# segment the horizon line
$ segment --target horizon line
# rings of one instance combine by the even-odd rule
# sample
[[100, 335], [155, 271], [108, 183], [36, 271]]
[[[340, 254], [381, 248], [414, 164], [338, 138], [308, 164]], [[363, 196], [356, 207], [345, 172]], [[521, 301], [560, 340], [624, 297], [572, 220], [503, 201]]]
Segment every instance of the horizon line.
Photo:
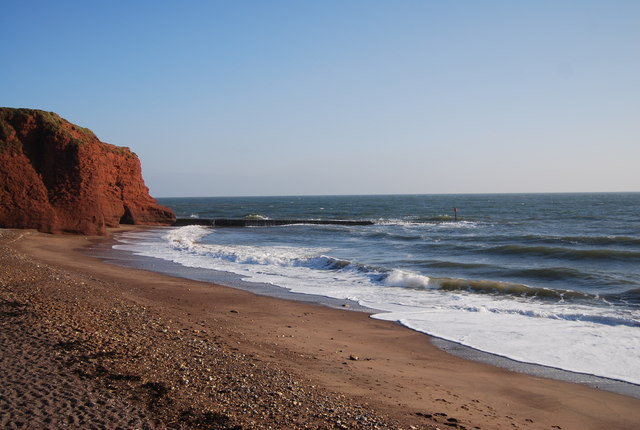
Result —
[[337, 194], [307, 194], [257, 195], [229, 195], [185, 196], [151, 196], [156, 199], [205, 198], [264, 198], [287, 197], [349, 197], [372, 196], [453, 196], [476, 195], [530, 195], [555, 194], [559, 195], [564, 194], [631, 194], [640, 193], [640, 191], [545, 191], [539, 192], [472, 192], [450, 193], [387, 193]]

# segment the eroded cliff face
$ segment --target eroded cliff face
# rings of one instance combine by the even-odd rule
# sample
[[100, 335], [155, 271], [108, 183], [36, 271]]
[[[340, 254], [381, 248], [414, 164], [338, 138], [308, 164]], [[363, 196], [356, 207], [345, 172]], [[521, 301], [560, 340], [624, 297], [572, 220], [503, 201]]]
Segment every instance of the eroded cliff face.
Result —
[[170, 225], [176, 220], [172, 210], [157, 204], [150, 194], [142, 178], [140, 163], [136, 155], [127, 148], [111, 145], [100, 141], [90, 130], [74, 125], [53, 113], [30, 109], [0, 108], [0, 227], [11, 228], [34, 228], [44, 232], [57, 233], [65, 232], [98, 235], [105, 234], [107, 227], [116, 227], [122, 224]]

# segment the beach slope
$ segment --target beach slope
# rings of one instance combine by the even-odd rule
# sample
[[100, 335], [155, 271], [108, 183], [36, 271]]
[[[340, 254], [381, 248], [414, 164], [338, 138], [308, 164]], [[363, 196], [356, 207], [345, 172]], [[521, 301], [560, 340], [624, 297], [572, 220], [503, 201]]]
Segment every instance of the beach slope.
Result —
[[454, 357], [432, 346], [428, 337], [390, 322], [373, 320], [366, 314], [259, 296], [231, 288], [110, 265], [80, 252], [100, 238], [81, 236], [52, 236], [32, 231], [0, 230], [0, 347], [0, 407], [2, 428], [17, 428], [21, 422], [37, 427], [84, 426], [131, 426], [139, 428], [359, 428], [573, 429], [636, 428], [640, 421], [640, 400], [580, 385], [528, 376]]

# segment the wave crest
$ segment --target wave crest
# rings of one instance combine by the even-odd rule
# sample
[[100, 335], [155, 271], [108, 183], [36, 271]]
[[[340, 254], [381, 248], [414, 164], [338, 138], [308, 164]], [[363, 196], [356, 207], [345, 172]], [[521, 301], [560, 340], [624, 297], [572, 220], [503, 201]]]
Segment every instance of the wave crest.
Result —
[[443, 278], [435, 280], [441, 290], [450, 291], [466, 291], [474, 293], [485, 294], [505, 295], [525, 297], [534, 297], [538, 298], [562, 300], [569, 299], [595, 299], [595, 296], [584, 293], [568, 290], [557, 290], [548, 288], [532, 287], [522, 284], [498, 281], [480, 280], [457, 279], [449, 278]]
[[418, 274], [396, 269], [389, 272], [383, 282], [387, 286], [399, 287], [418, 288], [426, 288], [429, 284], [430, 278], [426, 276]]
[[190, 225], [171, 230], [165, 237], [172, 246], [180, 248], [187, 248], [192, 246], [198, 242], [202, 238], [213, 232], [212, 228], [196, 225]]

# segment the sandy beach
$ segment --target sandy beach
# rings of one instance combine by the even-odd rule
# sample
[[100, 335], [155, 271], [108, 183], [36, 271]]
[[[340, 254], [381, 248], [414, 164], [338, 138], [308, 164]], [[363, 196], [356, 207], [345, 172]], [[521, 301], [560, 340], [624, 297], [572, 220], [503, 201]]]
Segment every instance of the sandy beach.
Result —
[[0, 428], [201, 428], [224, 429], [308, 428], [489, 429], [632, 429], [640, 425], [640, 400], [580, 385], [521, 374], [457, 358], [433, 346], [428, 337], [390, 322], [373, 320], [366, 314], [259, 296], [237, 289], [110, 265], [83, 254], [80, 250], [105, 238], [64, 235], [53, 236], [24, 230], [0, 230]]

